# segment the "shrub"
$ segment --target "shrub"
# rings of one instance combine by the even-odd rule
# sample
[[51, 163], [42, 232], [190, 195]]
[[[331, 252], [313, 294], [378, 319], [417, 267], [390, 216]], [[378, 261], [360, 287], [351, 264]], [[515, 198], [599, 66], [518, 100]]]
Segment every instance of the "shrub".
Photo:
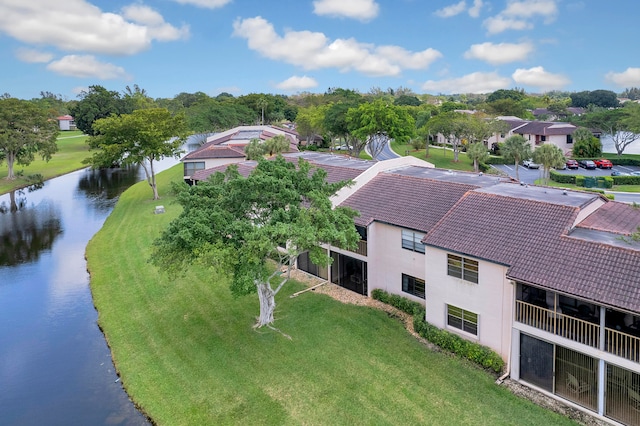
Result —
[[421, 314], [424, 318], [425, 312], [425, 308], [421, 303], [410, 300], [404, 297], [392, 294], [380, 289], [374, 289], [372, 292], [372, 298], [392, 306], [410, 315], [416, 315]]
[[578, 186], [584, 187], [585, 181], [585, 176], [580, 175], [576, 175], [575, 178], [575, 184]]
[[486, 164], [493, 164], [502, 165], [504, 164], [508, 165], [512, 165], [515, 163], [512, 161], [507, 161], [504, 157], [498, 156], [489, 156], [485, 161]]
[[467, 340], [455, 334], [439, 328], [425, 321], [425, 309], [423, 305], [419, 303], [408, 299], [404, 297], [392, 294], [380, 289], [374, 289], [372, 292], [372, 297], [377, 300], [395, 307], [405, 312], [413, 315], [413, 319], [414, 331], [427, 340], [443, 349], [474, 362], [483, 367], [491, 370], [497, 373], [501, 372], [504, 366], [504, 362], [500, 356], [488, 347]]
[[550, 177], [552, 181], [560, 183], [571, 184], [576, 184], [576, 175], [574, 175], [559, 173], [558, 172], [554, 170], [550, 170]]
[[640, 185], [640, 176], [614, 176], [612, 177], [614, 185]]
[[414, 318], [414, 329], [420, 336], [442, 348], [464, 358], [476, 363], [484, 368], [490, 369], [496, 373], [500, 373], [504, 366], [504, 362], [500, 356], [488, 347], [467, 340], [455, 334], [439, 328], [426, 322], [423, 317], [416, 315]]

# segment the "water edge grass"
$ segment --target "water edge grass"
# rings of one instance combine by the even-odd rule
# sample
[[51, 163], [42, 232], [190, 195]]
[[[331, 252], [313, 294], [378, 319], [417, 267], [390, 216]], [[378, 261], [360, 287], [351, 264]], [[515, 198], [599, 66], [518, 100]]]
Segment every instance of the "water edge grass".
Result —
[[[276, 324], [292, 341], [273, 331], [251, 329], [259, 307], [256, 295], [232, 298], [225, 278], [202, 266], [192, 266], [183, 277], [169, 278], [147, 263], [152, 242], [170, 220], [178, 215], [180, 207], [172, 202], [168, 182], [181, 180], [182, 166], [176, 166], [158, 175], [161, 201], [151, 201], [146, 183], [138, 183], [124, 193], [102, 229], [90, 242], [86, 251], [94, 301], [99, 313], [99, 322], [112, 349], [114, 361], [130, 396], [154, 422], [161, 425], [178, 424], [457, 424], [573, 424], [570, 420], [517, 397], [494, 383], [494, 376], [452, 356], [431, 351], [408, 334], [400, 322], [375, 309], [342, 304], [326, 296], [309, 292], [291, 300], [287, 295], [303, 288], [303, 284], [292, 282], [277, 296]], [[154, 214], [154, 206], [164, 204], [166, 214]]]

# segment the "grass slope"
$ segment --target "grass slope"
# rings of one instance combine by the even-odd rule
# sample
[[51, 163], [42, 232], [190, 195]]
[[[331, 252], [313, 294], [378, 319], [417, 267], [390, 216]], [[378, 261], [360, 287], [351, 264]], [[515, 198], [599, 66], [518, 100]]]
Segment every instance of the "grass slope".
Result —
[[36, 174], [41, 174], [45, 180], [50, 179], [88, 166], [81, 161], [90, 156], [89, 148], [86, 142], [88, 136], [83, 135], [81, 131], [66, 131], [60, 133], [57, 140], [58, 150], [49, 162], [44, 161], [37, 153], [35, 160], [28, 166], [14, 164], [14, 174], [19, 175], [15, 180], [6, 180], [8, 173], [7, 165], [3, 162], [0, 168], [0, 195], [32, 184], [28, 176]]
[[453, 151], [450, 149], [431, 145], [429, 148], [429, 157], [426, 156], [426, 149], [414, 150], [413, 146], [409, 144], [403, 144], [393, 141], [391, 144], [392, 149], [399, 155], [409, 155], [431, 163], [438, 168], [466, 171], [473, 171], [473, 162], [469, 158], [465, 152], [459, 152], [458, 157], [458, 162], [454, 162]]
[[[569, 420], [516, 397], [494, 383], [495, 377], [451, 356], [432, 352], [409, 335], [398, 321], [377, 310], [342, 304], [326, 296], [310, 292], [292, 299], [287, 295], [304, 287], [298, 283], [289, 283], [277, 298], [276, 325], [294, 339], [288, 340], [274, 331], [251, 329], [259, 308], [256, 295], [234, 299], [230, 294], [226, 280], [211, 270], [195, 266], [183, 277], [172, 280], [147, 263], [150, 244], [180, 209], [167, 192], [168, 181], [181, 179], [181, 167], [177, 166], [158, 175], [162, 202], [152, 202], [146, 183], [139, 183], [124, 193], [102, 229], [88, 244], [87, 254], [94, 300], [99, 312], [99, 323], [105, 332], [124, 385], [132, 398], [158, 425], [242, 424], [278, 425], [309, 424], [432, 424], [444, 425], [571, 424]], [[156, 204], [165, 205], [166, 214], [154, 215], [153, 211]]]

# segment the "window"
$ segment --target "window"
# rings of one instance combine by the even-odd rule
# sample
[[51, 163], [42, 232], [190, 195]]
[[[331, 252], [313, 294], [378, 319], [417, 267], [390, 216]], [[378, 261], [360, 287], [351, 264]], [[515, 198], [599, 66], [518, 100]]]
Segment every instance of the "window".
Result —
[[184, 165], [184, 176], [191, 176], [196, 172], [200, 170], [204, 170], [205, 168], [205, 163], [203, 162], [185, 162]]
[[544, 142], [546, 141], [546, 135], [541, 135], [540, 138], [541, 141]]
[[573, 140], [572, 135], [567, 135], [566, 138], [566, 143], [568, 144], [572, 144], [573, 142]]
[[477, 336], [478, 332], [478, 318], [477, 314], [465, 310], [451, 305], [447, 305], [447, 324], [452, 327], [459, 329], [466, 332]]
[[447, 257], [447, 275], [459, 278], [478, 284], [478, 262], [464, 257], [448, 254]]
[[425, 234], [420, 233], [406, 230], [402, 230], [402, 248], [414, 251], [414, 252], [425, 253], [425, 246], [420, 242], [425, 236]]
[[424, 299], [425, 299], [425, 281], [421, 279], [417, 278], [404, 274], [402, 274], [402, 291]]

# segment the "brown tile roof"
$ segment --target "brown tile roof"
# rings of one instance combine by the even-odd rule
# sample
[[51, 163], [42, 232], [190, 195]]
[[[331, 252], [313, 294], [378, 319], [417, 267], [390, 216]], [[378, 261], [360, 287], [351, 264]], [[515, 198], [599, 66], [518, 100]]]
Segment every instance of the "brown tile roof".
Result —
[[[217, 172], [225, 172], [229, 165], [229, 164], [218, 166], [204, 170], [200, 170], [194, 173], [190, 178], [195, 181], [200, 181], [207, 180], [209, 177]], [[239, 173], [244, 177], [248, 176], [255, 167], [257, 163], [254, 161], [247, 161], [240, 163], [236, 163]]]
[[629, 235], [637, 231], [640, 224], [640, 209], [624, 203], [614, 202], [608, 202], [593, 213], [577, 225], [578, 227], [602, 231], [611, 232], [624, 235]]
[[204, 145], [203, 147], [186, 155], [182, 160], [208, 159], [223, 158], [245, 158], [246, 156], [242, 148], [231, 146], [226, 146]]
[[596, 302], [640, 312], [640, 245], [625, 247], [571, 237], [568, 233], [580, 209], [574, 205], [566, 205], [524, 198], [515, 198], [479, 191], [471, 191], [463, 197], [423, 240], [427, 245], [509, 266], [507, 276], [511, 279], [541, 286]]
[[426, 232], [433, 227], [466, 192], [477, 187], [473, 185], [440, 181], [392, 173], [380, 173], [361, 188], [344, 201], [341, 205], [350, 207], [360, 212], [360, 216], [356, 218], [356, 224], [365, 226], [374, 221], [378, 221], [420, 231]]
[[514, 133], [521, 134], [546, 135], [566, 135], [573, 134], [576, 128], [577, 127], [569, 123], [555, 122], [532, 121], [514, 130]]

